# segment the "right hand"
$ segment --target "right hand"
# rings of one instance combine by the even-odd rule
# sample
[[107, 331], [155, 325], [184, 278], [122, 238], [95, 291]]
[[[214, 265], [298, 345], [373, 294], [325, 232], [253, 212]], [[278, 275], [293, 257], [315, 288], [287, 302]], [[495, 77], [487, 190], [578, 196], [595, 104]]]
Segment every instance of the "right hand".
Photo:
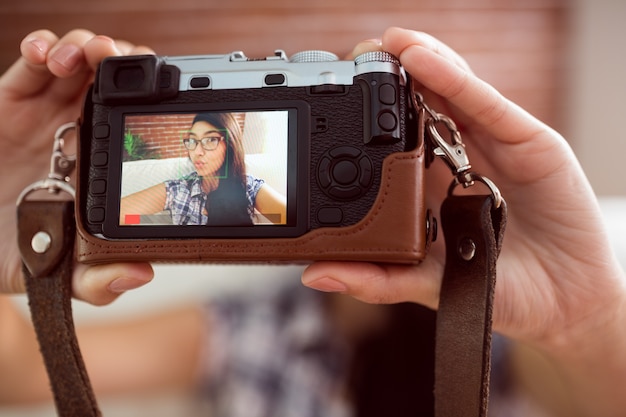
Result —
[[[625, 332], [613, 328], [626, 313], [626, 277], [615, 257], [603, 228], [601, 213], [591, 187], [572, 150], [563, 137], [500, 94], [497, 90], [477, 77], [462, 58], [445, 44], [424, 33], [396, 28], [385, 31], [381, 44], [366, 42], [356, 47], [354, 55], [369, 50], [383, 49], [397, 55], [407, 71], [415, 79], [429, 106], [453, 118], [457, 123], [476, 169], [496, 183], [508, 202], [508, 220], [506, 234], [498, 264], [498, 282], [494, 304], [494, 329], [509, 337], [560, 353], [578, 349], [579, 340], [603, 342], [610, 336], [626, 345]], [[378, 303], [416, 302], [434, 309], [438, 306], [445, 259], [441, 238], [424, 262], [417, 266], [385, 265], [368, 263], [317, 262], [308, 267], [303, 276], [305, 285], [322, 290], [345, 293], [367, 302]], [[426, 180], [427, 207], [439, 207], [451, 180], [450, 171], [432, 165]]]

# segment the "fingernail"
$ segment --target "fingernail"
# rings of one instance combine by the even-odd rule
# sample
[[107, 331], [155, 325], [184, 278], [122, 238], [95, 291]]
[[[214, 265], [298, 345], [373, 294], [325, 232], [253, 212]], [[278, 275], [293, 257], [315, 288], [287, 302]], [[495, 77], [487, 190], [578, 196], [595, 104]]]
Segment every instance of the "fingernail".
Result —
[[343, 283], [334, 279], [327, 277], [323, 277], [304, 284], [309, 287], [320, 291], [332, 293], [342, 293], [347, 291], [348, 287]]
[[96, 34], [95, 39], [98, 39], [103, 40], [109, 42], [113, 44], [115, 43], [114, 39], [108, 36], [104, 35], [97, 35]]
[[351, 54], [353, 58], [365, 53], [369, 52], [378, 51], [381, 49], [381, 41], [377, 39], [370, 39], [361, 42], [354, 47]]
[[116, 293], [121, 293], [143, 286], [147, 281], [140, 280], [133, 278], [122, 277], [114, 280], [108, 286], [109, 291]]
[[46, 51], [47, 44], [41, 40], [39, 39], [32, 39], [34, 40], [30, 40], [28, 43], [35, 47], [40, 53], [45, 55]]
[[73, 70], [80, 62], [82, 59], [82, 52], [80, 48], [74, 45], [69, 44], [63, 46], [53, 53], [51, 59], [59, 64], [69, 71]]
[[366, 42], [373, 43], [379, 46], [383, 44], [382, 43], [381, 39], [376, 38], [372, 38], [365, 41]]

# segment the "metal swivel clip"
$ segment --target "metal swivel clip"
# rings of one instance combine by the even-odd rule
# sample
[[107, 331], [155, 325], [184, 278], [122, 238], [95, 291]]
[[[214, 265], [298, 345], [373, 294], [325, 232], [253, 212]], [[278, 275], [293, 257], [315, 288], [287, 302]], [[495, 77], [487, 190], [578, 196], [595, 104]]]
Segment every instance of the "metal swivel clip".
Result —
[[76, 197], [74, 188], [70, 183], [70, 175], [73, 171], [76, 165], [76, 157], [66, 155], [63, 150], [64, 144], [64, 136], [70, 131], [76, 129], [76, 123], [71, 122], [63, 125], [56, 131], [50, 163], [50, 170], [46, 178], [36, 182], [25, 188], [18, 197], [17, 204], [19, 205], [26, 197], [30, 193], [40, 190], [47, 190], [52, 194], [57, 194], [61, 191], [66, 191], [72, 198]]
[[[431, 141], [433, 154], [443, 160], [452, 172], [454, 179], [447, 193], [451, 195], [456, 187], [460, 185], [466, 188], [474, 185], [476, 181], [480, 182], [487, 186], [492, 194], [494, 201], [494, 208], [499, 208], [502, 203], [502, 196], [497, 186], [489, 179], [471, 170], [471, 165], [462, 140], [461, 135], [456, 125], [452, 119], [445, 115], [434, 111], [424, 103], [423, 98], [418, 92], [413, 93], [413, 103], [416, 108], [423, 108], [430, 116], [426, 122], [427, 135]], [[450, 139], [446, 140], [440, 132], [437, 125], [443, 125], [449, 134]]]

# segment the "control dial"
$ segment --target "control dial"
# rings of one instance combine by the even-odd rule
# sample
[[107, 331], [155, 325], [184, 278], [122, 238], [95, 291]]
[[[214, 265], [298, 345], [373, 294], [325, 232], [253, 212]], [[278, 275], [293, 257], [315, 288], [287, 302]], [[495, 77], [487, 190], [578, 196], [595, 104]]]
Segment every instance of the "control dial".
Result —
[[295, 63], [304, 63], [327, 62], [331, 62], [339, 60], [338, 56], [330, 52], [319, 50], [308, 50], [296, 53], [290, 57], [290, 62]]
[[369, 51], [371, 52], [366, 52], [360, 55], [355, 58], [355, 64], [359, 65], [371, 62], [385, 62], [394, 64], [399, 66], [400, 62], [398, 58], [392, 54], [388, 52], [382, 51]]
[[321, 158], [317, 167], [317, 173], [318, 183], [324, 193], [335, 200], [356, 200], [365, 194], [369, 189], [372, 184], [374, 175], [374, 170], [372, 162], [368, 155], [362, 150], [356, 147], [350, 146], [341, 146], [328, 150]]

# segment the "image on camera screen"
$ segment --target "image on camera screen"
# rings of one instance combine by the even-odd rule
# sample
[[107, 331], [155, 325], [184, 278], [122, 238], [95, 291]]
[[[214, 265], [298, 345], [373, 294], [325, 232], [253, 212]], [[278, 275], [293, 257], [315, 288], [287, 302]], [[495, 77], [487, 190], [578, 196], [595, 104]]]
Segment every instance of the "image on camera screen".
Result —
[[123, 121], [124, 131], [119, 219], [119, 226], [146, 226], [188, 225], [231, 226], [287, 225], [287, 198], [289, 110], [255, 110], [232, 112], [215, 111], [194, 113], [125, 114]]

